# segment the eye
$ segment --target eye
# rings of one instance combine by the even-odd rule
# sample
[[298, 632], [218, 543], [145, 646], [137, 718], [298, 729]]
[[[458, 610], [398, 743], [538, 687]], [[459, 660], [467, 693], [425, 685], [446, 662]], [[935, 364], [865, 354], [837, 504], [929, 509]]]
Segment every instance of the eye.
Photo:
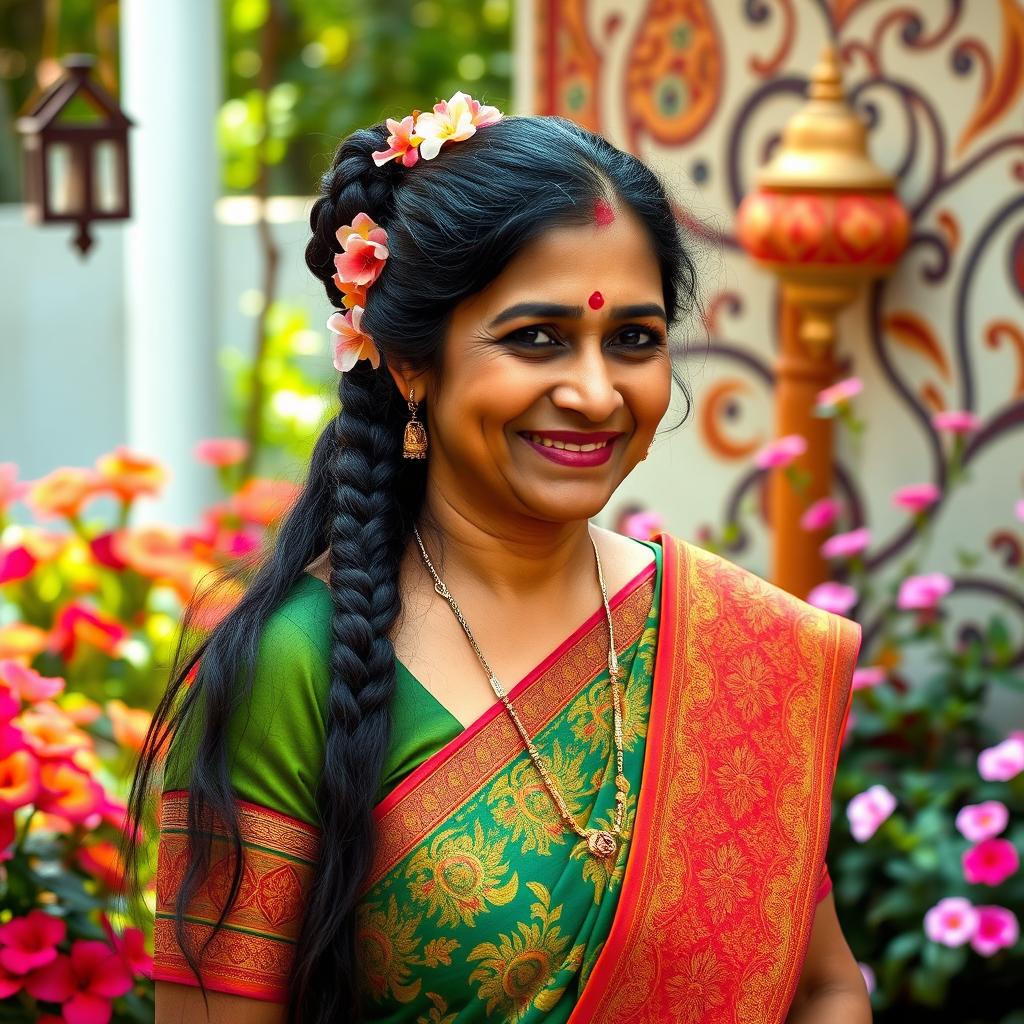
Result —
[[665, 336], [659, 329], [640, 325], [629, 325], [617, 334], [616, 340], [622, 343], [622, 347], [634, 349], [643, 349], [656, 347], [664, 342]]
[[[523, 328], [513, 332], [506, 336], [504, 340], [508, 343], [524, 348], [535, 349], [549, 348], [558, 343], [553, 341], [552, 336], [545, 328], [535, 326]], [[532, 334], [541, 336], [539, 340], [527, 337]]]

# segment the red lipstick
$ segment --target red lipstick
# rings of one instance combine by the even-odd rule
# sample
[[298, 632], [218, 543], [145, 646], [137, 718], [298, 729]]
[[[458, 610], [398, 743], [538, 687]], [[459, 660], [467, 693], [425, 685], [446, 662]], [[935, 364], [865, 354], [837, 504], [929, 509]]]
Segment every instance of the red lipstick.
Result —
[[518, 435], [539, 454], [548, 459], [561, 465], [584, 468], [602, 465], [610, 459], [615, 441], [622, 433], [612, 431], [586, 432], [559, 430], [543, 431], [524, 431]]

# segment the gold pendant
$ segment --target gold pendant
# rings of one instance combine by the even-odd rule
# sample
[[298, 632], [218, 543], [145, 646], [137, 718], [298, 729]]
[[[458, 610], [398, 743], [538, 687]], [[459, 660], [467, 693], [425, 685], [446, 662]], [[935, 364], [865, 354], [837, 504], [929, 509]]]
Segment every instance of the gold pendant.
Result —
[[407, 459], [425, 459], [427, 454], [428, 440], [423, 424], [416, 420], [406, 423], [403, 441], [403, 457]]
[[606, 830], [593, 829], [588, 831], [587, 838], [588, 850], [594, 855], [603, 859], [611, 857], [616, 854], [618, 847], [615, 837]]

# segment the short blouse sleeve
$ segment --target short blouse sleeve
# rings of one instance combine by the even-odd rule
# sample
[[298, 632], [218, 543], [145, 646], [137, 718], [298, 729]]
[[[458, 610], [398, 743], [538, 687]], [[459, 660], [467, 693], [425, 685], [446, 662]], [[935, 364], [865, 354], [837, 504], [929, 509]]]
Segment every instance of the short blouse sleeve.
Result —
[[[201, 962], [203, 981], [208, 989], [279, 1003], [287, 1000], [287, 981], [302, 913], [318, 850], [319, 828], [315, 797], [323, 759], [329, 666], [325, 643], [309, 610], [298, 604], [291, 615], [282, 608], [270, 615], [261, 637], [251, 695], [231, 716], [227, 730], [228, 770], [239, 805], [244, 867], [241, 888], [232, 909]], [[172, 741], [165, 765], [160, 811], [153, 979], [198, 985], [174, 935], [174, 903], [187, 867], [187, 787], [195, 735], [178, 734]], [[187, 907], [186, 931], [197, 949], [209, 934], [222, 909], [231, 879], [227, 830], [216, 830], [210, 875]]]

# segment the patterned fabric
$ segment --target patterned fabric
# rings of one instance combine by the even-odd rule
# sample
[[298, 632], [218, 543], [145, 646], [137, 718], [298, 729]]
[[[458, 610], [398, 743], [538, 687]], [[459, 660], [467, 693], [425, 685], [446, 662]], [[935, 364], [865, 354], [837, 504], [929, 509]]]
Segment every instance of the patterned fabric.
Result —
[[[358, 922], [368, 1020], [418, 1024], [611, 1020], [783, 1021], [805, 952], [816, 903], [831, 887], [824, 867], [830, 790], [856, 654], [856, 625], [806, 605], [723, 560], [665, 536], [654, 548], [657, 562], [612, 599], [625, 686], [624, 772], [630, 784], [623, 845], [612, 864], [594, 859], [563, 822], [501, 703], [438, 748], [392, 788], [375, 809], [379, 837], [376, 861], [363, 893]], [[580, 823], [607, 828], [615, 799], [606, 626], [600, 609], [509, 694]], [[283, 1002], [289, 960], [318, 839], [315, 828], [295, 818], [287, 841], [278, 810], [245, 804], [246, 871], [242, 894], [202, 967], [209, 988]], [[193, 984], [170, 931], [173, 898], [182, 876], [184, 792], [165, 791], [158, 875], [156, 978]], [[223, 886], [216, 871], [188, 926], [204, 936]]]

